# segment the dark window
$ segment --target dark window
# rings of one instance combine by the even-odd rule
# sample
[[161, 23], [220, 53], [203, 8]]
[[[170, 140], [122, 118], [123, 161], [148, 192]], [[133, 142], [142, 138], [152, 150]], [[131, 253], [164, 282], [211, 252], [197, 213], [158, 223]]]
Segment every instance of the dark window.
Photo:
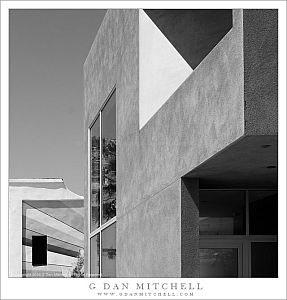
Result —
[[251, 242], [251, 277], [264, 278], [274, 278], [278, 277], [278, 244], [274, 242]]
[[219, 248], [215, 248], [211, 249], [200, 249], [200, 278], [223, 278], [238, 277], [238, 259], [237, 261], [238, 254], [238, 250], [235, 248], [225, 248], [227, 249]]
[[230, 235], [245, 234], [245, 202], [244, 191], [237, 191], [211, 190], [213, 191], [205, 190], [207, 191], [202, 190], [200, 193], [200, 235]]
[[47, 236], [32, 236], [32, 266], [43, 266], [47, 265]]
[[[278, 227], [278, 194], [276, 190], [200, 190], [200, 201], [199, 220], [200, 234], [205, 246], [200, 249], [200, 267], [201, 277], [235, 277], [236, 259], [240, 267], [238, 275], [246, 277], [269, 278], [274, 278], [278, 277], [278, 245], [277, 241]], [[243, 250], [243, 254], [239, 256], [233, 249], [224, 249], [224, 243], [236, 243], [240, 244]], [[232, 235], [242, 235], [233, 238]], [[216, 243], [216, 250], [212, 247]], [[212, 237], [205, 236], [212, 235]]]
[[276, 191], [249, 191], [249, 231], [251, 235], [277, 235], [278, 231], [278, 199]]

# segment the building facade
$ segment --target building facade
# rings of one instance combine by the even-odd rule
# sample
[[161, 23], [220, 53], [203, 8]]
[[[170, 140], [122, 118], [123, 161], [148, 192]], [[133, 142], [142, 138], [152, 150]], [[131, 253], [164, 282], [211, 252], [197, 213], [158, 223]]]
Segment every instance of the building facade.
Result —
[[85, 151], [87, 158], [85, 165], [85, 271], [87, 277], [278, 277], [278, 255], [277, 144], [278, 122], [277, 10], [143, 10], [139, 9], [117, 10], [112, 9], [107, 11], [84, 65], [85, 113]]
[[83, 255], [84, 243], [84, 221], [83, 217], [84, 213], [84, 198], [70, 191], [64, 184], [63, 179], [55, 178], [49, 179], [9, 179], [9, 277], [24, 277], [28, 278], [43, 277], [71, 277], [79, 256]]

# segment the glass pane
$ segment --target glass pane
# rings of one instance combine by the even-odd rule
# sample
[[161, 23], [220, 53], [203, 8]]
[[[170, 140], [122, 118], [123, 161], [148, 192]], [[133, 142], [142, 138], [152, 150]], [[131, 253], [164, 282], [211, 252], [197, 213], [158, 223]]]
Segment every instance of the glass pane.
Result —
[[114, 92], [108, 102], [104, 108], [102, 112], [102, 143], [103, 147], [102, 164], [102, 189], [103, 187], [102, 196], [103, 201], [102, 206], [102, 224], [112, 218], [116, 215], [116, 93]]
[[90, 196], [91, 202], [91, 223], [90, 228], [91, 232], [99, 227], [100, 205], [100, 119], [98, 118], [94, 124], [91, 129], [91, 192]]
[[220, 248], [216, 248], [212, 249], [200, 249], [200, 278], [223, 278], [238, 277], [238, 250], [235, 248], [230, 248], [226, 249]]
[[100, 276], [100, 238], [99, 233], [98, 233], [90, 239], [90, 277], [99, 278]]
[[200, 190], [200, 207], [199, 211], [200, 217], [200, 235], [228, 235], [245, 234], [245, 202], [244, 191], [228, 191], [216, 190], [208, 191]]
[[274, 242], [251, 242], [251, 277], [264, 278], [274, 278], [278, 277], [278, 244]]
[[255, 235], [277, 235], [278, 231], [278, 200], [277, 191], [249, 191], [249, 230], [250, 234]]
[[116, 223], [114, 223], [102, 231], [102, 277], [116, 277]]

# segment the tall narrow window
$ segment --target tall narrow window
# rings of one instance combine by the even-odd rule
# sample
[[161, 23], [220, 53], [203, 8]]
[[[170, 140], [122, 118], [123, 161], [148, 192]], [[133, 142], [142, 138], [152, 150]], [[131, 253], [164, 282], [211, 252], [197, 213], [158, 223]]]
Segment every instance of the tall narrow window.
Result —
[[116, 223], [114, 223], [102, 231], [102, 277], [115, 277], [116, 275], [116, 243], [115, 245], [116, 237]]
[[114, 91], [104, 106], [99, 112], [98, 116], [90, 129], [90, 236], [89, 234], [90, 242], [90, 277], [116, 277], [116, 92]]
[[98, 117], [91, 129], [91, 182], [90, 205], [90, 209], [91, 207], [90, 214], [91, 214], [90, 231], [92, 232], [99, 227], [100, 223], [99, 221], [100, 217], [100, 118]]
[[90, 241], [91, 245], [91, 250], [90, 265], [90, 269], [91, 277], [99, 278], [100, 276], [100, 232], [92, 237]]
[[102, 182], [102, 224], [113, 218], [116, 214], [116, 121], [116, 96], [114, 92], [113, 94], [104, 108], [102, 112]]

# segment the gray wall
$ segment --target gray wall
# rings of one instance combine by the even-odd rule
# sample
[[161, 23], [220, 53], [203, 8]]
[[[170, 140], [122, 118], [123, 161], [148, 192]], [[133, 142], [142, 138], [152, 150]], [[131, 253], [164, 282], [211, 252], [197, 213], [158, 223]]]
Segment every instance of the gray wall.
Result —
[[181, 277], [200, 277], [199, 245], [199, 179], [193, 179], [183, 178], [181, 181]]
[[[245, 74], [244, 67], [250, 54], [243, 55], [243, 39], [245, 50], [249, 41], [243, 38], [243, 10], [233, 10], [233, 27], [198, 66], [179, 88], [140, 131], [139, 126], [138, 98], [139, 94], [139, 67], [138, 10], [109, 10], [98, 33], [84, 66], [85, 106], [85, 149], [87, 154], [87, 136], [88, 128], [115, 85], [117, 98], [117, 277], [195, 277], [199, 276], [198, 241], [198, 220], [197, 197], [198, 183], [187, 186], [181, 177], [241, 137], [245, 134], [244, 114], [248, 115], [244, 106], [244, 97], [250, 99], [251, 91], [244, 94]], [[88, 199], [88, 160], [86, 160], [85, 184], [85, 199]], [[185, 207], [193, 217], [189, 219], [185, 212]]]
[[[124, 179], [122, 170], [128, 168], [128, 160], [123, 161], [122, 145], [128, 144], [128, 140], [134, 141], [137, 125], [132, 118], [134, 114], [138, 114], [137, 102], [138, 96], [138, 10], [109, 10], [106, 15], [100, 28], [84, 65], [85, 114], [84, 127], [85, 128], [84, 137], [85, 153], [87, 153], [85, 164], [85, 195], [87, 200], [89, 190], [88, 181], [88, 129], [94, 119], [113, 88], [116, 84], [117, 108], [117, 218], [120, 219], [123, 194], [120, 188]], [[85, 247], [86, 263], [85, 270], [87, 273], [88, 261], [88, 234], [86, 234]], [[88, 203], [86, 200], [85, 207], [85, 229], [88, 233]], [[117, 228], [117, 245], [121, 236], [121, 227], [118, 221]], [[117, 263], [120, 262], [121, 252], [117, 251]], [[137, 143], [129, 144], [131, 150], [136, 151], [134, 147]]]
[[169, 40], [190, 66], [195, 69], [200, 63], [227, 33], [232, 27], [232, 9], [150, 9], [145, 9], [145, 11], [158, 27], [161, 31]]
[[169, 186], [149, 198], [142, 199], [141, 203], [137, 206], [123, 215], [117, 216], [118, 237], [117, 240], [117, 277], [181, 277], [181, 221], [180, 217], [181, 205], [181, 180], [177, 180]]
[[248, 9], [243, 11], [244, 48], [244, 87], [245, 109], [245, 132], [249, 135], [276, 135], [278, 131], [278, 11], [275, 9]]
[[[87, 154], [87, 130], [115, 84], [117, 91], [117, 276], [128, 277], [134, 276], [163, 277], [197, 276], [199, 270], [189, 271], [182, 269], [181, 250], [190, 241], [181, 238], [180, 230], [189, 226], [181, 221], [181, 177], [193, 168], [244, 134], [243, 105], [243, 67], [242, 44], [242, 10], [234, 11], [234, 27], [221, 41], [145, 126], [139, 132], [138, 93], [138, 44], [138, 10], [109, 10], [97, 35], [84, 67], [85, 103], [85, 145]], [[88, 188], [87, 171], [86, 176], [85, 200], [88, 198]], [[198, 259], [196, 252], [192, 259]], [[199, 265], [197, 260], [193, 266]]]

